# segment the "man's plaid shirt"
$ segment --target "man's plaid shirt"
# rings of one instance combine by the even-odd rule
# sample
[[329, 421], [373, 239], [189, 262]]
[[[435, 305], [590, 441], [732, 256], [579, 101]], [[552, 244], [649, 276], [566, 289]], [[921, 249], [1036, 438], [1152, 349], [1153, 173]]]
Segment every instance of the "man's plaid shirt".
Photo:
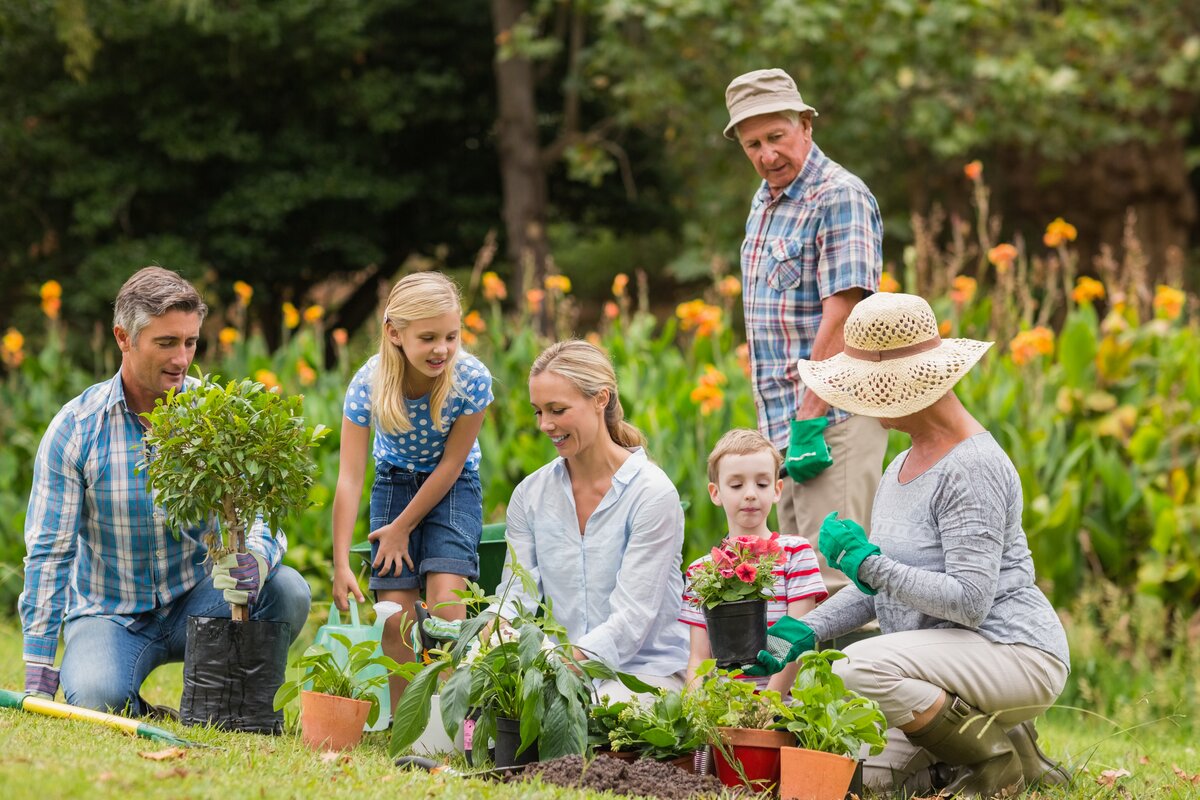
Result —
[[[805, 389], [798, 375], [797, 360], [809, 358], [821, 319], [823, 298], [857, 287], [868, 293], [878, 290], [882, 261], [882, 223], [877, 203], [864, 182], [827, 157], [814, 143], [799, 176], [773, 200], [765, 180], [754, 196], [741, 252], [745, 320], [759, 428], [779, 449], [787, 447], [790, 421], [796, 417]], [[845, 411], [829, 409], [830, 424], [844, 421], [849, 416]]]

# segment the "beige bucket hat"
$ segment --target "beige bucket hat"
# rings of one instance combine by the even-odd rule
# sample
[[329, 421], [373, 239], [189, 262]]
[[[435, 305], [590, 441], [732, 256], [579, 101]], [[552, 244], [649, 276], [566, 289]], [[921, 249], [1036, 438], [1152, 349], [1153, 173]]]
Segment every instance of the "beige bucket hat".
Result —
[[899, 418], [927, 408], [947, 393], [970, 368], [976, 364], [993, 343], [962, 338], [941, 339], [937, 321], [927, 301], [915, 295], [895, 293], [876, 293], [857, 303], [847, 318], [844, 328], [845, 349], [842, 353], [823, 361], [799, 360], [798, 369], [805, 385], [831, 405], [854, 414], [878, 418]]
[[789, 110], [800, 112], [810, 112], [816, 117], [818, 111], [803, 101], [793, 79], [783, 69], [773, 68], [748, 72], [733, 79], [726, 89], [726, 105], [731, 118], [724, 130], [725, 138], [735, 140], [734, 127], [749, 117]]

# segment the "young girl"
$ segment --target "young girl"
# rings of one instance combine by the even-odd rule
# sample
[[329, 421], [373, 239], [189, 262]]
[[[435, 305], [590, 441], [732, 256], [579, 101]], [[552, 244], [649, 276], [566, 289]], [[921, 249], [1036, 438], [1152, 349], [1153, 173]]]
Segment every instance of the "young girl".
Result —
[[[333, 505], [334, 597], [338, 608], [348, 609], [347, 594], [365, 601], [349, 562], [349, 551], [362, 491], [371, 422], [377, 430], [372, 447], [377, 469], [370, 499], [371, 587], [378, 600], [401, 603], [411, 623], [421, 587], [432, 612], [446, 619], [462, 619], [466, 610], [458, 605], [436, 608], [437, 604], [457, 599], [454, 592], [465, 589], [465, 580], [478, 578], [478, 548], [482, 531], [482, 495], [478, 471], [481, 455], [477, 439], [487, 406], [493, 401], [491, 375], [480, 360], [460, 349], [461, 305], [456, 285], [440, 273], [426, 272], [407, 275], [394, 286], [387, 301], [379, 355], [372, 356], [356, 373], [346, 393], [341, 439], [339, 476]], [[384, 623], [382, 652], [401, 663], [413, 657], [397, 616]], [[403, 690], [404, 683], [393, 678], [391, 698], [394, 705]]]

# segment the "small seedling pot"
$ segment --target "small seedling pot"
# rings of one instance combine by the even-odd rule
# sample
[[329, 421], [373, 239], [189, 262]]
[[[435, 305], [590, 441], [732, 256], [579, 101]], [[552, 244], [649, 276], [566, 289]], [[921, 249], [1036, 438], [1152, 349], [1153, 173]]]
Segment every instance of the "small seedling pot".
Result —
[[304, 743], [314, 750], [341, 750], [356, 746], [362, 739], [365, 724], [371, 708], [371, 702], [303, 690], [300, 695], [301, 715], [301, 732]]
[[834, 754], [794, 747], [783, 747], [780, 751], [780, 800], [844, 800], [858, 764], [857, 760]]
[[495, 755], [494, 760], [496, 768], [521, 766], [539, 761], [537, 741], [535, 741], [519, 755], [516, 752], [520, 745], [520, 721], [503, 717], [496, 717], [496, 726]]
[[[718, 729], [727, 749], [732, 750], [733, 760], [739, 764], [752, 791], [761, 792], [773, 789], [780, 782], [780, 749], [796, 741], [790, 732], [740, 728], [723, 728]], [[732, 787], [745, 786], [736, 766], [728, 761], [719, 746], [713, 745], [713, 755], [717, 777], [724, 785]]]
[[767, 601], [763, 599], [751, 599], [718, 604], [712, 608], [704, 607], [708, 637], [712, 654], [719, 668], [728, 669], [740, 667], [754, 663], [760, 650], [766, 649], [766, 617]]

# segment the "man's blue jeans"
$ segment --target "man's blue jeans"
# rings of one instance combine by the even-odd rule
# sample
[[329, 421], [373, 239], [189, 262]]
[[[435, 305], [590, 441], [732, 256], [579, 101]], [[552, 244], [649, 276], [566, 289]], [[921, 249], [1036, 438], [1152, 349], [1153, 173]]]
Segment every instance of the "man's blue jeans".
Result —
[[[211, 575], [168, 607], [140, 615], [129, 628], [105, 617], [80, 617], [68, 623], [64, 630], [65, 649], [61, 666], [60, 679], [66, 702], [83, 707], [141, 715], [150, 710], [138, 693], [145, 678], [160, 665], [184, 660], [188, 616], [230, 617], [230, 610], [221, 590], [213, 589]], [[308, 584], [294, 569], [280, 565], [268, 580], [251, 611], [251, 619], [287, 622], [293, 642], [303, 628], [309, 612], [311, 596]]]

